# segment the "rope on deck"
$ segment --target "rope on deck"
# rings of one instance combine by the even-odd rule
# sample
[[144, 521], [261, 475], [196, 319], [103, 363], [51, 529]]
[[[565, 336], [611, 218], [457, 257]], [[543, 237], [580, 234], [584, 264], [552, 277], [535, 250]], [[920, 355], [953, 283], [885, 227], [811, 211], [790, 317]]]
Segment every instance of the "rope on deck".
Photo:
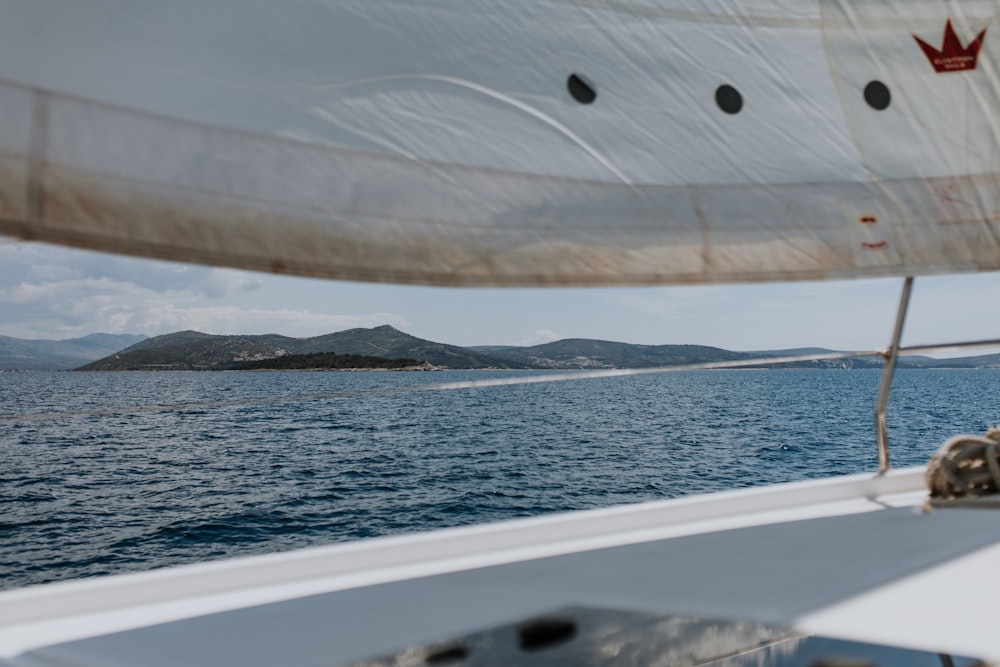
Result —
[[931, 498], [944, 499], [972, 498], [1000, 493], [1000, 427], [993, 427], [982, 436], [970, 435], [959, 435], [948, 440], [931, 456], [926, 473], [926, 480]]

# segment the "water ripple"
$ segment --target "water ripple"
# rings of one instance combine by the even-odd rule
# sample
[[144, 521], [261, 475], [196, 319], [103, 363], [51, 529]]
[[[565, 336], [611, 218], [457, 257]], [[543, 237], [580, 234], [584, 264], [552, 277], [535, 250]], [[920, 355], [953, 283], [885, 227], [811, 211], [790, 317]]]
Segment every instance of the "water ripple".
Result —
[[[471, 389], [461, 383], [525, 375], [531, 372], [355, 373], [5, 373], [0, 380], [0, 454], [5, 464], [0, 476], [0, 571], [2, 588], [386, 535], [875, 469], [877, 463], [871, 417], [879, 380], [878, 371], [692, 371], [688, 372]], [[894, 465], [920, 465], [944, 439], [957, 432], [980, 432], [1000, 421], [1000, 371], [899, 371], [888, 418]], [[17, 415], [75, 412], [61, 419], [10, 420]], [[407, 391], [443, 383], [464, 387], [453, 391]]]

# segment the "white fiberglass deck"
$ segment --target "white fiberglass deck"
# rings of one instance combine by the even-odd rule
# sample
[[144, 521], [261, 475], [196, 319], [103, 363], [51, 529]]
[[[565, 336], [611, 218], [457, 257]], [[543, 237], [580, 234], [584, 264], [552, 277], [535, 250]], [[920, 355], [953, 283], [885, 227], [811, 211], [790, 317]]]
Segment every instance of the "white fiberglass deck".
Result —
[[341, 664], [388, 655], [408, 646], [425, 645], [564, 609], [586, 608], [744, 620], [784, 625], [803, 632], [999, 660], [1000, 646], [993, 613], [999, 590], [991, 571], [1000, 558], [1000, 511], [985, 509], [939, 509], [923, 512], [922, 468], [882, 476], [860, 475], [384, 539], [114, 577], [34, 587], [0, 594], [0, 665], [246, 665]]

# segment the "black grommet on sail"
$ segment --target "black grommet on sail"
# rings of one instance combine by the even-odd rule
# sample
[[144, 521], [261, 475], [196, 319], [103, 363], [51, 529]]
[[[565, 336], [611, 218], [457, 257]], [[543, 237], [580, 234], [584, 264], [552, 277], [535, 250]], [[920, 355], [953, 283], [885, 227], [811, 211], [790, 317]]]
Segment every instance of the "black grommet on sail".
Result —
[[742, 109], [743, 103], [743, 98], [739, 91], [731, 85], [723, 84], [716, 89], [715, 96], [716, 102], [720, 109], [726, 113], [731, 115], [736, 114]]
[[867, 104], [874, 109], [880, 111], [884, 110], [889, 107], [891, 100], [891, 94], [887, 86], [879, 80], [873, 80], [866, 85], [863, 92], [864, 98]]
[[574, 73], [569, 76], [567, 80], [567, 87], [568, 91], [575, 101], [584, 105], [588, 105], [594, 102], [596, 98], [596, 92], [591, 85], [578, 75]]

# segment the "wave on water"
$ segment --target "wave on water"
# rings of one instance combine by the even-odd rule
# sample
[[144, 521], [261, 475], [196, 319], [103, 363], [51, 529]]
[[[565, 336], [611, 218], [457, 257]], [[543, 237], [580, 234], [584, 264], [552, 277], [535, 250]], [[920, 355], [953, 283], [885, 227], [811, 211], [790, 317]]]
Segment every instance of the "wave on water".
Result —
[[[389, 535], [876, 469], [872, 412], [879, 381], [879, 371], [786, 370], [763, 372], [713, 371], [490, 387], [469, 387], [482, 377], [518, 376], [531, 372], [364, 373], [10, 373], [0, 378], [0, 501], [5, 509], [0, 525], [0, 584], [3, 588]], [[943, 440], [959, 432], [979, 433], [1000, 421], [1000, 372], [906, 370], [898, 371], [888, 420], [894, 465], [920, 465]], [[421, 385], [443, 383], [459, 387], [451, 391], [419, 391]]]

